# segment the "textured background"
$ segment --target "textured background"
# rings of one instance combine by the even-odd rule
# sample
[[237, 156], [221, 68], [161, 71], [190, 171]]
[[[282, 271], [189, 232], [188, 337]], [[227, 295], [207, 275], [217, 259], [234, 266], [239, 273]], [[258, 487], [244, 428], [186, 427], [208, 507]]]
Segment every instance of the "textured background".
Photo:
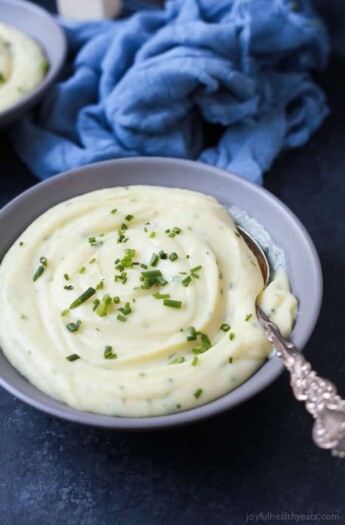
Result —
[[[200, 424], [176, 430], [138, 434], [109, 432], [81, 427], [46, 416], [18, 401], [4, 391], [0, 390], [0, 525], [56, 525], [61, 523], [77, 525], [174, 525], [177, 521], [181, 525], [235, 525], [245, 523], [247, 513], [340, 514], [336, 523], [345, 524], [344, 486], [345, 482], [345, 461], [337, 460], [313, 446], [310, 437], [311, 419], [291, 396], [287, 373], [254, 399], [233, 411]], [[331, 30], [335, 47], [329, 69], [318, 78], [327, 92], [332, 112], [326, 123], [305, 148], [285, 155], [276, 162], [266, 178], [266, 187], [284, 201], [306, 225], [319, 251], [324, 273], [325, 293], [319, 324], [305, 351], [314, 366], [338, 385], [341, 394], [345, 397], [345, 362], [343, 322], [345, 287], [345, 212], [345, 37], [342, 33], [345, 21], [345, 3], [341, 0], [317, 0], [316, 4], [324, 16]], [[0, 135], [0, 205], [4, 204], [20, 192], [37, 182], [16, 157], [4, 135]], [[299, 523], [331, 523], [320, 516], [314, 520], [300, 517]], [[284, 523], [266, 515], [258, 523]], [[35, 2], [53, 8], [52, 0]]]

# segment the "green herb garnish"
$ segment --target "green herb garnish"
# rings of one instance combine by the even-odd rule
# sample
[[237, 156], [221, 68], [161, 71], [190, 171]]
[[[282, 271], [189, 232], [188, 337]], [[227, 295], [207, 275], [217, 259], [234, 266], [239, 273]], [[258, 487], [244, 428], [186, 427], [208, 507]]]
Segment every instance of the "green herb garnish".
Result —
[[119, 314], [117, 317], [118, 320], [122, 322], [127, 322], [127, 318], [123, 315]]
[[68, 356], [67, 355], [66, 359], [71, 362], [75, 361], [81, 358], [80, 357], [78, 354], [72, 354]]
[[109, 294], [105, 294], [102, 299], [102, 301], [98, 309], [97, 310], [97, 314], [101, 317], [105, 317], [107, 314], [107, 310], [112, 300]]
[[82, 267], [81, 267], [79, 271], [77, 272], [81, 274], [85, 273], [86, 269], [86, 267], [84, 266]]
[[71, 285], [66, 285], [65, 284], [64, 289], [69, 291], [73, 289], [74, 287]]
[[99, 299], [95, 299], [93, 302], [93, 312], [94, 310], [95, 312], [98, 307], [101, 301]]
[[169, 299], [164, 299], [163, 301], [163, 305], [168, 307], [177, 308], [175, 309], [180, 309], [182, 305], [182, 301], [178, 301]]
[[134, 216], [130, 214], [128, 214], [125, 218], [125, 220], [129, 222], [133, 220], [134, 218]]
[[143, 284], [141, 286], [142, 289], [149, 289], [156, 284], [161, 284], [159, 285], [164, 286], [168, 283], [167, 282], [162, 275], [161, 271], [159, 270], [146, 270], [148, 271], [141, 272], [141, 275], [140, 279]]
[[197, 279], [201, 278], [200, 277], [196, 272], [200, 271], [202, 268], [202, 266], [200, 265], [198, 266], [197, 266], [191, 269], [191, 276]]
[[118, 357], [116, 353], [113, 352], [112, 347], [113, 346], [106, 345], [104, 351], [104, 358], [107, 359], [116, 359]]
[[96, 285], [96, 289], [97, 291], [103, 289], [104, 287], [104, 280], [102, 280]]
[[153, 296], [155, 299], [166, 299], [170, 298], [170, 294], [163, 294], [157, 293], [153, 294]]
[[230, 341], [233, 341], [235, 337], [235, 334], [232, 332], [230, 332], [229, 337]]
[[130, 304], [127, 302], [124, 307], [120, 308], [119, 307], [119, 311], [123, 313], [123, 315], [129, 315], [132, 311]]
[[230, 329], [231, 328], [230, 325], [229, 325], [225, 323], [223, 323], [220, 327], [221, 330], [225, 332], [228, 332]]
[[78, 307], [86, 301], [96, 293], [96, 291], [94, 288], [90, 287], [77, 298], [72, 302], [69, 308], [72, 309], [74, 309]]
[[194, 393], [194, 397], [197, 399], [202, 395], [203, 391], [200, 387], [199, 389], [197, 389]]
[[48, 265], [48, 262], [46, 258], [45, 257], [41, 257], [39, 261], [40, 263], [40, 264], [35, 273], [33, 276], [33, 281], [35, 282], [44, 272]]
[[185, 362], [185, 358], [182, 356], [180, 357], [179, 357], [175, 359], [168, 364], [172, 365], [175, 364], [179, 364]]
[[155, 253], [153, 253], [149, 264], [152, 266], [156, 267], [159, 261], [159, 255], [158, 255]]
[[113, 209], [112, 211], [111, 209], [111, 214], [116, 214], [118, 210], [117, 209]]
[[78, 331], [81, 325], [81, 321], [79, 320], [75, 323], [72, 322], [66, 325], [67, 330], [73, 333], [74, 332]]
[[245, 318], [245, 321], [249, 321], [252, 317], [252, 314], [247, 314]]
[[193, 279], [189, 276], [188, 276], [181, 281], [181, 282], [184, 287], [188, 287], [192, 280]]
[[199, 359], [197, 356], [195, 356], [192, 361], [192, 366], [197, 366]]
[[174, 252], [172, 252], [169, 256], [170, 261], [174, 262], [174, 261], [178, 259], [178, 255]]
[[41, 70], [43, 75], [46, 76], [50, 68], [49, 62], [48, 62], [46, 58], [43, 58], [41, 61]]

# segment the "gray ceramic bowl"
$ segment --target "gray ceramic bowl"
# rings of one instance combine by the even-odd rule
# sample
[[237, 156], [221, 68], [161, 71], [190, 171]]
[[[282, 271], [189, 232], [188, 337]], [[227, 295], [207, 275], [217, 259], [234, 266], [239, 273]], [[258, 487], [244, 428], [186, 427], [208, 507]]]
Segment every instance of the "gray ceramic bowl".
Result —
[[[63, 174], [35, 186], [15, 199], [0, 211], [0, 260], [23, 230], [36, 218], [50, 207], [62, 201], [93, 190], [121, 185], [144, 184], [185, 188], [195, 190], [214, 196], [226, 207], [234, 204], [244, 209], [261, 223], [270, 232], [275, 243], [282, 246], [287, 256], [289, 274], [293, 290], [299, 301], [299, 313], [292, 337], [298, 348], [302, 349], [313, 331], [319, 312], [322, 294], [322, 278], [319, 260], [313, 244], [305, 228], [286, 206], [267, 191], [233, 174], [199, 163], [172, 159], [154, 158], [137, 158], [111, 161], [92, 165]], [[104, 416], [78, 411], [49, 397], [35, 388], [14, 369], [0, 351], [0, 384], [11, 393], [29, 404], [49, 414], [80, 423], [109, 428], [139, 430], [165, 427], [188, 423], [205, 418], [236, 406], [256, 394], [278, 377], [284, 368], [278, 357], [270, 360], [253, 376], [234, 391], [206, 405], [183, 412], [165, 416], [142, 418], [124, 418]]]
[[41, 99], [47, 90], [57, 77], [60, 72], [66, 56], [67, 49], [66, 40], [63, 32], [51, 15], [43, 9], [28, 1], [12, 0], [0, 0], [0, 22], [6, 23], [20, 30], [35, 40], [42, 48], [48, 60], [50, 67], [49, 71], [41, 84], [31, 92], [24, 96], [15, 104], [3, 111], [0, 111], [0, 129], [12, 124]]

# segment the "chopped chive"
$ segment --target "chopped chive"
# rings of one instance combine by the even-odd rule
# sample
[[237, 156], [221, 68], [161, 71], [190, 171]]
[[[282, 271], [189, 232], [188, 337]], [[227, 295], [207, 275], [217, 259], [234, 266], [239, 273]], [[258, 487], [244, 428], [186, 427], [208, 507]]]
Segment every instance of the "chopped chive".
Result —
[[66, 273], [64, 274], [64, 278], [66, 281], [70, 280], [70, 278], [68, 274]]
[[64, 288], [65, 290], [69, 290], [69, 291], [73, 289], [74, 287], [71, 285], [65, 285]]
[[124, 231], [128, 229], [128, 226], [124, 223], [122, 223], [121, 228], [122, 231]]
[[122, 314], [126, 315], [126, 316], [130, 314], [132, 311], [130, 304], [127, 302], [124, 307], [120, 308], [119, 309], [120, 312], [122, 312]]
[[158, 276], [156, 279], [157, 283], [161, 285], [162, 286], [164, 286], [169, 282], [161, 276]]
[[177, 308], [175, 309], [180, 309], [182, 305], [182, 301], [178, 301], [169, 299], [164, 299], [163, 301], [163, 305], [168, 307]]
[[150, 270], [142, 272], [141, 273], [142, 277], [146, 278], [153, 277], [162, 276], [162, 274], [160, 270]]
[[200, 337], [202, 345], [202, 346], [205, 350], [209, 350], [212, 346], [212, 345], [209, 338], [207, 334], [201, 333], [200, 332]]
[[119, 304], [120, 302], [120, 297], [116, 296], [113, 298], [113, 301], [115, 304]]
[[116, 209], [112, 209], [111, 212], [111, 214], [116, 214], [118, 210]]
[[231, 328], [229, 324], [223, 323], [220, 327], [221, 330], [225, 332], [228, 332], [230, 329]]
[[180, 234], [182, 231], [182, 229], [178, 227], [173, 227], [172, 232], [176, 234]]
[[161, 259], [163, 260], [167, 259], [168, 255], [167, 253], [162, 250], [159, 253], [160, 260]]
[[232, 332], [230, 332], [229, 337], [230, 341], [233, 341], [235, 337], [235, 334]]
[[99, 299], [95, 299], [93, 302], [93, 311], [95, 311], [98, 307], [101, 301]]
[[33, 281], [35, 282], [44, 272], [48, 265], [48, 262], [46, 258], [45, 257], [41, 257], [39, 261], [40, 262], [40, 266], [37, 269], [33, 276]]
[[65, 316], [69, 314], [69, 309], [66, 309], [61, 312], [61, 316]]
[[156, 235], [156, 231], [155, 233], [154, 231], [150, 233], [149, 238], [154, 238]]
[[153, 294], [153, 296], [155, 299], [166, 299], [170, 298], [170, 294], [163, 294], [157, 293]]
[[245, 318], [245, 321], [249, 321], [252, 317], [252, 314], [247, 314]]
[[86, 301], [96, 293], [96, 291], [94, 288], [90, 287], [77, 298], [72, 302], [69, 308], [72, 309], [74, 309], [78, 307]]
[[103, 317], [107, 315], [107, 310], [111, 302], [111, 297], [108, 295], [110, 294], [105, 294], [102, 299], [102, 302], [97, 311], [97, 314], [101, 317]]
[[185, 362], [185, 358], [182, 356], [180, 357], [179, 357], [175, 359], [168, 364], [172, 365], [175, 364], [179, 364]]
[[118, 320], [122, 322], [127, 322], [127, 318], [123, 315], [119, 314], [117, 317]]
[[192, 352], [196, 355], [198, 355], [203, 353], [207, 350], [203, 349], [200, 345], [197, 346], [192, 349]]
[[21, 248], [22, 247], [24, 246], [24, 242], [20, 242], [19, 244]]
[[82, 267], [81, 267], [78, 273], [82, 274], [85, 273], [86, 269], [86, 267], [84, 266]]
[[93, 258], [93, 259], [89, 261], [89, 263], [90, 265], [95, 263], [96, 262], [96, 258]]
[[233, 357], [229, 357], [229, 363], [232, 364], [233, 362]]
[[107, 359], [116, 359], [118, 357], [116, 353], [113, 352], [112, 347], [113, 346], [106, 345], [104, 351], [104, 358]]
[[200, 387], [199, 389], [197, 389], [194, 393], [194, 397], [197, 399], [202, 395], [203, 391]]
[[174, 252], [172, 252], [169, 256], [170, 261], [174, 262], [174, 261], [178, 259], [178, 255]]
[[96, 290], [100, 290], [103, 289], [104, 285], [104, 280], [101, 280], [96, 286]]
[[156, 267], [159, 261], [159, 256], [155, 253], [153, 253], [150, 261], [150, 265]]
[[197, 356], [195, 356], [192, 361], [192, 366], [197, 366], [199, 359]]
[[124, 286], [127, 281], [127, 272], [122, 272], [119, 274], [115, 275], [114, 280], [116, 282], [121, 282]]
[[241, 237], [241, 235], [236, 231], [234, 232], [237, 237]]
[[134, 218], [134, 216], [130, 214], [128, 214], [125, 218], [125, 220], [129, 222], [133, 220]]
[[67, 355], [66, 360], [67, 360], [71, 362], [75, 361], [81, 358], [80, 357], [78, 354], [72, 354], [68, 356]]
[[193, 279], [189, 276], [188, 276], [181, 281], [181, 282], [184, 287], [188, 287], [192, 280]]
[[81, 321], [79, 320], [75, 323], [72, 322], [66, 325], [67, 330], [73, 333], [74, 332], [78, 331], [81, 325]]

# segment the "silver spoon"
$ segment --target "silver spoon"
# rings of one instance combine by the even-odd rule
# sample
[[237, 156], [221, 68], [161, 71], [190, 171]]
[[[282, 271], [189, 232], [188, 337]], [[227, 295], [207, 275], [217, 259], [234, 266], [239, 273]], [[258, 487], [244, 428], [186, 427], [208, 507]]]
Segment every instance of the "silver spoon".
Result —
[[[337, 393], [336, 387], [329, 381], [318, 376], [312, 369], [311, 365], [296, 348], [292, 343], [283, 337], [279, 329], [265, 314], [257, 303], [256, 310], [257, 316], [268, 340], [274, 345], [277, 353], [290, 373], [290, 382], [294, 395], [297, 400], [305, 402], [306, 409], [313, 416], [315, 420], [312, 432], [313, 442], [322, 449], [330, 449], [333, 456], [345, 458], [345, 402]], [[237, 226], [239, 232], [249, 248], [256, 257], [263, 275], [265, 287], [270, 283], [270, 267], [265, 253], [254, 239], [241, 227]]]

